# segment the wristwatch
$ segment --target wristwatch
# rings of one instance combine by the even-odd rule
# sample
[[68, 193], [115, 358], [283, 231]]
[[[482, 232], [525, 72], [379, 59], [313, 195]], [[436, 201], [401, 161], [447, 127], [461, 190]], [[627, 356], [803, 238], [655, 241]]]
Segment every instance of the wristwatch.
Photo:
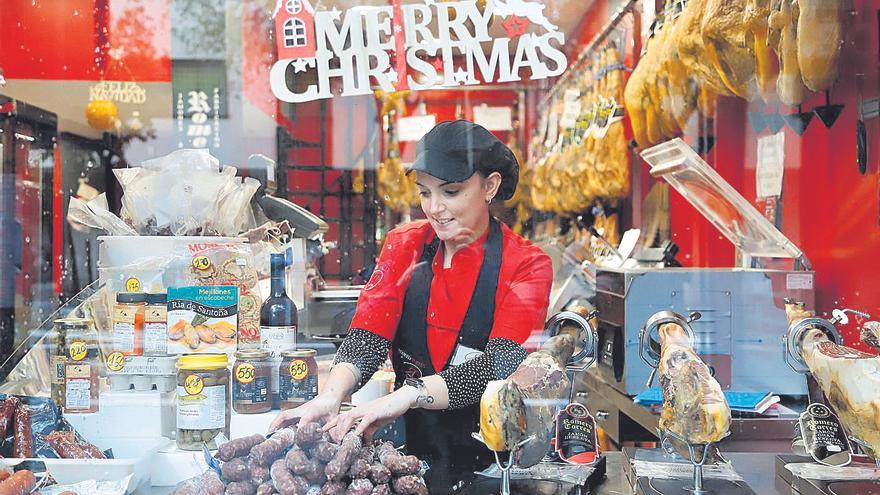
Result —
[[434, 402], [434, 398], [429, 395], [425, 384], [423, 380], [419, 378], [406, 378], [403, 384], [417, 389], [419, 393], [415, 405], [420, 408], [425, 407], [425, 406]]

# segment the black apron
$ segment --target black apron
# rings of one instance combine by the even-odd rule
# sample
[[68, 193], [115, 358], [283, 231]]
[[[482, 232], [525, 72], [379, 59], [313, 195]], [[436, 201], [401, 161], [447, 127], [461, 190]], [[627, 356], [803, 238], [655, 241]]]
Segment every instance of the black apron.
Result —
[[[470, 479], [475, 471], [484, 469], [494, 462], [494, 456], [485, 446], [470, 436], [479, 429], [479, 403], [462, 409], [447, 411], [412, 409], [405, 414], [407, 452], [427, 461], [430, 467], [425, 477], [432, 495], [450, 493], [453, 485], [464, 479]], [[432, 240], [425, 244], [405, 294], [401, 317], [392, 348], [392, 361], [396, 377], [396, 387], [400, 387], [406, 378], [419, 378], [437, 374], [431, 360], [427, 342], [427, 311], [433, 274], [432, 265], [440, 240], [431, 232]], [[495, 301], [502, 256], [502, 234], [500, 224], [490, 217], [489, 231], [486, 238], [483, 259], [475, 287], [457, 339], [457, 344], [481, 351], [485, 350], [494, 320]], [[449, 368], [454, 349], [443, 369]]]

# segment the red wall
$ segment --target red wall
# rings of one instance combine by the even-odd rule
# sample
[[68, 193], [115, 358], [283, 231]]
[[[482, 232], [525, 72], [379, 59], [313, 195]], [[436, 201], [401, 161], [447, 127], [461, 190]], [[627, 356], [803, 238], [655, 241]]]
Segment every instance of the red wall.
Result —
[[[170, 11], [170, 0], [112, 0], [112, 6], [110, 0], [56, 0], [48, 1], [18, 0], [3, 0], [0, 15], [0, 62], [6, 79], [88, 80], [117, 80], [147, 82], [166, 82], [171, 80], [170, 49], [171, 42]], [[108, 51], [118, 49], [116, 58], [109, 57]]]

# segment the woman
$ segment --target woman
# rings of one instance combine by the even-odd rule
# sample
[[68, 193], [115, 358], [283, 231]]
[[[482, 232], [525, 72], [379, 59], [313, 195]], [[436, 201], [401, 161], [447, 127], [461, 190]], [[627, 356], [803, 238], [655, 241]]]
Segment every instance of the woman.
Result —
[[[406, 423], [407, 451], [430, 463], [426, 478], [432, 493], [447, 493], [456, 482], [491, 463], [491, 453], [470, 436], [479, 426], [479, 401], [488, 381], [506, 378], [527, 354], [521, 345], [531, 332], [542, 327], [546, 314], [552, 275], [551, 261], [547, 255], [491, 217], [488, 206], [495, 198], [509, 199], [517, 187], [519, 166], [511, 150], [484, 128], [471, 122], [460, 120], [438, 124], [418, 142], [416, 161], [407, 173], [415, 172], [426, 220], [415, 222], [389, 232], [374, 273], [361, 292], [349, 335], [340, 347], [329, 376], [319, 396], [303, 406], [281, 413], [272, 426], [276, 428], [295, 421], [323, 420], [333, 435], [339, 438], [352, 428], [369, 438], [378, 429], [403, 415]], [[395, 392], [336, 416], [344, 398], [364, 384], [386, 359], [390, 350], [396, 377]]]

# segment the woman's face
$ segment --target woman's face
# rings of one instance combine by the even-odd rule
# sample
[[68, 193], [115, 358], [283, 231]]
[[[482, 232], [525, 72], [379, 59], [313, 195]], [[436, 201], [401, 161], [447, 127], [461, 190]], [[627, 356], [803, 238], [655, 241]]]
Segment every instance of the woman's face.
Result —
[[482, 233], [488, 222], [488, 199], [494, 197], [500, 183], [500, 174], [494, 173], [485, 179], [477, 172], [464, 182], [447, 182], [423, 172], [417, 172], [416, 181], [420, 191], [421, 207], [441, 241], [453, 240], [470, 241]]

